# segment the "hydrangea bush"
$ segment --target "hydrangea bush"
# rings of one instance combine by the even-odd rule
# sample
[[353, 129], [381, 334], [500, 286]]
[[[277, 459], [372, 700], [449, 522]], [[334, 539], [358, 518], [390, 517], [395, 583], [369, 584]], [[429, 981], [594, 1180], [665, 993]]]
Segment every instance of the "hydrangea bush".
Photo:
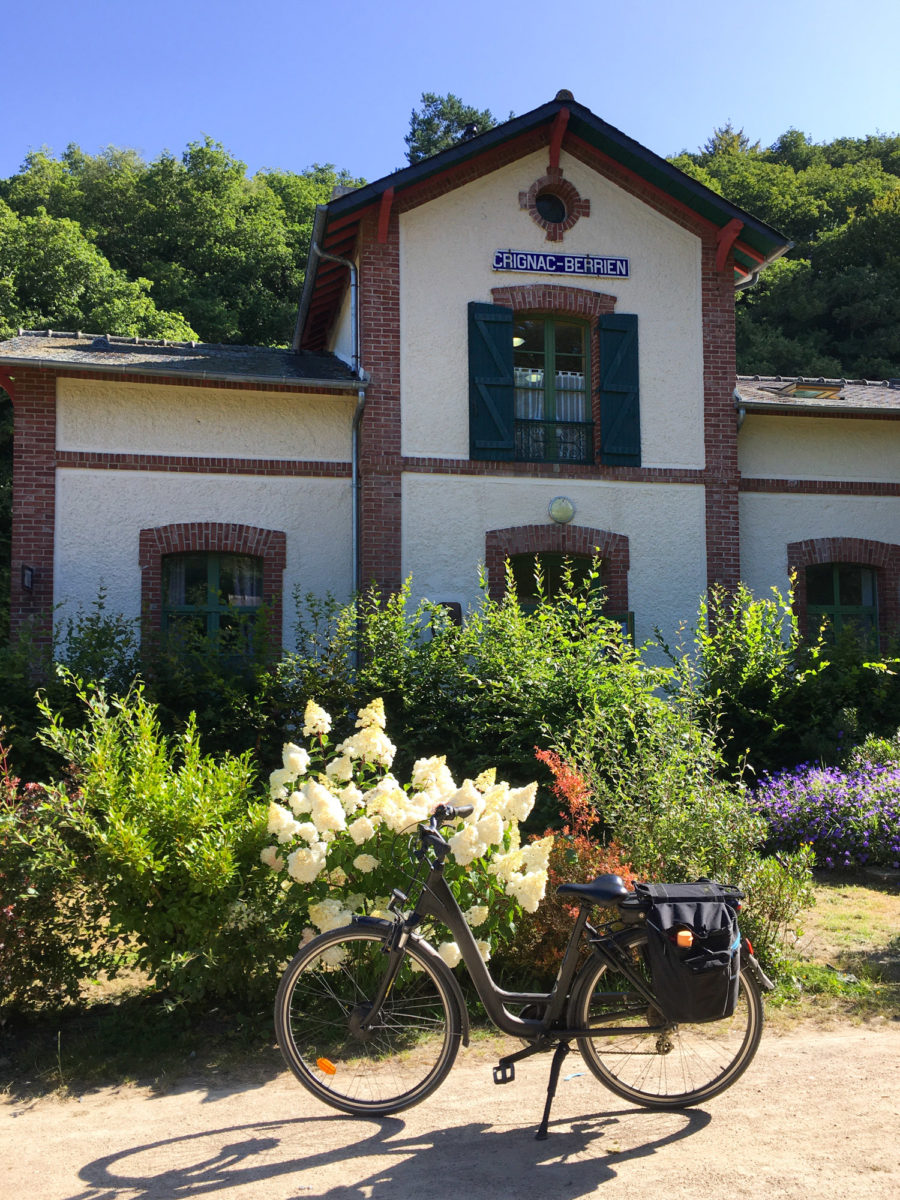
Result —
[[[533, 808], [537, 784], [516, 788], [496, 779], [492, 770], [457, 785], [442, 755], [417, 760], [405, 787], [389, 772], [397, 750], [386, 733], [383, 701], [376, 699], [358, 713], [355, 732], [334, 746], [331, 741], [332, 717], [312, 700], [306, 706], [302, 733], [310, 749], [289, 742], [283, 746], [283, 765], [271, 773], [267, 831], [274, 840], [262, 849], [260, 859], [274, 872], [284, 875], [281, 886], [290, 909], [303, 921], [301, 945], [317, 934], [348, 924], [354, 914], [387, 915], [392, 889], [403, 886], [415, 869], [407, 845], [419, 822], [426, 820], [439, 804], [471, 805], [473, 812], [446, 831], [451, 850], [445, 871], [486, 961], [494, 944], [507, 940], [518, 911], [535, 912], [545, 893], [552, 835], [523, 845], [519, 828]], [[460, 960], [460, 951], [453, 941], [443, 941], [437, 948], [451, 967]]]
[[865, 865], [900, 867], [900, 765], [866, 763], [850, 770], [804, 764], [794, 770], [763, 776], [755, 795], [755, 804], [769, 824], [771, 842], [776, 846], [795, 847], [805, 843], [813, 847], [818, 865], [828, 868], [847, 868]]

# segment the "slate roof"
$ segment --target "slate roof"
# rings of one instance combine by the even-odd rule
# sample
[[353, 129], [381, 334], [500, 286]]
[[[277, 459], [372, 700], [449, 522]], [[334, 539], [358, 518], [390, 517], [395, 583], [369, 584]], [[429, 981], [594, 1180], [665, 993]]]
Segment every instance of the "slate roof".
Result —
[[190, 377], [205, 380], [240, 381], [251, 383], [314, 386], [343, 389], [358, 388], [360, 384], [346, 364], [331, 353], [263, 347], [184, 342], [68, 332], [19, 330], [18, 335], [0, 344], [0, 363], [12, 369], [18, 364], [50, 368], [74, 368], [88, 372]]
[[[867, 412], [900, 414], [900, 379], [876, 380], [858, 380], [771, 376], [738, 376], [735, 401], [738, 408], [759, 412], [768, 411], [786, 413], [802, 411], [823, 413], [834, 412], [849, 412], [861, 415]], [[817, 387], [835, 387], [840, 389], [837, 395], [830, 397], [807, 397], [788, 394], [792, 385], [805, 385], [811, 390]]]

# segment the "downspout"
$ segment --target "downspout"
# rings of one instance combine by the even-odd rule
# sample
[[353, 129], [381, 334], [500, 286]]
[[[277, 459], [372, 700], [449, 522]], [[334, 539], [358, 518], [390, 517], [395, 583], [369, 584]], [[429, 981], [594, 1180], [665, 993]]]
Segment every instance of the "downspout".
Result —
[[352, 555], [351, 576], [353, 591], [359, 591], [360, 561], [359, 497], [359, 429], [365, 405], [365, 376], [360, 359], [359, 300], [358, 269], [351, 260], [328, 253], [321, 248], [314, 234], [310, 254], [318, 259], [324, 259], [346, 266], [350, 275], [350, 289], [352, 370], [359, 383], [356, 406], [351, 423], [351, 549]]

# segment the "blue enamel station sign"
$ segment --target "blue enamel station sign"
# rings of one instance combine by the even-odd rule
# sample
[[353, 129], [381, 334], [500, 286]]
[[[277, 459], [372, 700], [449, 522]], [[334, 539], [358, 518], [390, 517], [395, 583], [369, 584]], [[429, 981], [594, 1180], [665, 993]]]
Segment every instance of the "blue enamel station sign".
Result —
[[563, 254], [548, 252], [530, 252], [507, 249], [495, 251], [492, 266], [495, 271], [513, 271], [550, 274], [629, 278], [629, 262], [628, 258], [595, 255]]

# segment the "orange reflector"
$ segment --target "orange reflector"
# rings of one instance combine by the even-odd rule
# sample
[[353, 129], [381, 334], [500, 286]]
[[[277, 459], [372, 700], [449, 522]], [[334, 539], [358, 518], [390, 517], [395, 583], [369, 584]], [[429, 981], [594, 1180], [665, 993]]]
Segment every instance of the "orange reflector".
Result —
[[693, 935], [691, 930], [685, 929], [677, 930], [676, 939], [677, 945], [682, 948], [688, 948], [692, 946], [693, 940]]
[[325, 1058], [317, 1058], [317, 1068], [326, 1074], [331, 1075], [336, 1074], [337, 1068], [331, 1061]]

